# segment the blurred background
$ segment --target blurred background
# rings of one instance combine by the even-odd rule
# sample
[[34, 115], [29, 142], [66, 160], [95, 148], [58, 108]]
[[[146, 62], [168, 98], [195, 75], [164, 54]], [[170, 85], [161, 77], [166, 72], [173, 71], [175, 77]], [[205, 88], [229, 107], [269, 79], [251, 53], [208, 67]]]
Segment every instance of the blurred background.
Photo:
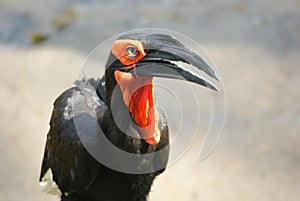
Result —
[[[199, 137], [189, 151], [156, 180], [150, 194], [150, 201], [169, 200], [184, 201], [188, 200], [211, 201], [257, 201], [300, 201], [300, 81], [299, 77], [300, 51], [300, 2], [296, 0], [267, 0], [239, 1], [235, 0], [205, 1], [189, 0], [145, 1], [134, 1], [58, 0], [48, 1], [26, 0], [0, 0], [0, 100], [0, 201], [37, 200], [57, 201], [58, 198], [42, 193], [38, 183], [40, 168], [53, 101], [64, 90], [71, 86], [84, 60], [90, 51], [103, 41], [116, 34], [137, 28], [156, 27], [169, 29], [185, 34], [200, 44], [209, 54], [217, 65], [219, 72], [225, 85], [227, 100], [227, 117], [222, 137], [214, 152], [205, 160], [199, 161], [199, 143], [203, 142], [204, 136], [200, 129]], [[209, 104], [202, 101], [200, 107], [204, 108]]]

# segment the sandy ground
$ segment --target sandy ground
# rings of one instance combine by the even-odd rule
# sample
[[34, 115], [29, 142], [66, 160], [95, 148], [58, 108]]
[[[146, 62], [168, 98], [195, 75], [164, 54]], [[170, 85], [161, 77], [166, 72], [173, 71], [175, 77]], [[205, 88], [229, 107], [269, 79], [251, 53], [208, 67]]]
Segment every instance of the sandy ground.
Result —
[[[43, 2], [31, 0], [22, 1], [16, 0], [1, 0], [0, 5], [0, 100], [0, 201], [18, 201], [59, 200], [40, 191], [38, 179], [46, 135], [53, 102], [62, 91], [71, 86], [87, 54], [100, 43], [115, 34], [132, 29], [147, 27], [160, 27], [174, 30], [187, 35], [202, 45], [215, 61], [225, 86], [228, 105], [226, 122], [221, 140], [214, 152], [206, 160], [198, 161], [200, 146], [204, 137], [200, 129], [198, 138], [188, 153], [156, 180], [149, 200], [154, 200], [245, 201], [300, 201], [300, 91], [299, 67], [300, 61], [300, 4], [298, 0], [278, 1], [274, 0], [262, 1], [199, 1], [194, 0], [184, 1], [166, 1], [162, 3], [155, 1], [132, 1], [128, 3], [116, 1], [101, 2], [92, 0], [86, 1], [59, 1]], [[47, 34], [48, 40], [33, 46], [29, 37], [33, 33]], [[59, 30], [53, 24], [53, 19], [59, 19], [67, 15], [69, 25]], [[204, 109], [209, 105], [202, 100], [199, 107]], [[217, 101], [221, 101], [222, 97], [214, 94]]]

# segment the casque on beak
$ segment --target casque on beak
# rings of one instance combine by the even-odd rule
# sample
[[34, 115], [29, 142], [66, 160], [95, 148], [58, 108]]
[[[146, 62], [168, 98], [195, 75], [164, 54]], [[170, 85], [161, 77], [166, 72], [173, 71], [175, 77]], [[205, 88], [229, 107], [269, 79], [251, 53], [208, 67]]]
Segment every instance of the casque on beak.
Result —
[[219, 80], [215, 72], [207, 63], [207, 62], [194, 52], [186, 47], [176, 39], [168, 35], [164, 34], [148, 34], [143, 37], [143, 42], [145, 51], [147, 52], [145, 57], [139, 61], [136, 65], [136, 71], [137, 75], [141, 76], [145, 76], [162, 77], [182, 80], [186, 80], [206, 87], [210, 89], [218, 91], [217, 87], [215, 87], [212, 83], [195, 73], [181, 66], [176, 64], [175, 62], [181, 62], [189, 64], [200, 70], [204, 72], [211, 77], [217, 80]]

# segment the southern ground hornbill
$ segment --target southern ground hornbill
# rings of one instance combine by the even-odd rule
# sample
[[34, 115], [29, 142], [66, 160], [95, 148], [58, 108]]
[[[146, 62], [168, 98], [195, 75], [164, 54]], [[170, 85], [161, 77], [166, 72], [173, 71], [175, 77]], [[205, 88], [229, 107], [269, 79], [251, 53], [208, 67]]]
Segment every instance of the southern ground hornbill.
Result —
[[[87, 79], [76, 81], [74, 87], [63, 92], [55, 102], [45, 149], [41, 172], [40, 183], [47, 192], [60, 194], [62, 201], [145, 201], [155, 177], [164, 171], [167, 164], [169, 151], [169, 136], [167, 123], [164, 114], [155, 106], [153, 77], [162, 77], [185, 80], [216, 90], [214, 86], [209, 81], [179, 65], [178, 62], [189, 64], [203, 71], [211, 77], [217, 79], [216, 74], [202, 58], [171, 36], [164, 34], [157, 34], [135, 33], [122, 36], [112, 44], [111, 52], [106, 64], [105, 76], [99, 80]], [[101, 128], [104, 135], [114, 147], [138, 156], [134, 163], [130, 162], [133, 172], [119, 171], [126, 165], [126, 159], [118, 157], [116, 153], [112, 153], [107, 146], [96, 140], [98, 133], [96, 127]], [[121, 168], [113, 168], [100, 162], [88, 150], [86, 145], [96, 147], [96, 152], [114, 162], [115, 166]], [[83, 133], [79, 134], [76, 120], [83, 128]], [[159, 152], [158, 154], [151, 155], [151, 153]]]

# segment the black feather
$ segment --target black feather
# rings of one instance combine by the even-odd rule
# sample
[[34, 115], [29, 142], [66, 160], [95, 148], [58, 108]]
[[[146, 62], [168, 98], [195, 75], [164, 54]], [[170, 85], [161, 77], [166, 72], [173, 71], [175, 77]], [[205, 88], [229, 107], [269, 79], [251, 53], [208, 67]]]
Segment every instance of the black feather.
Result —
[[[83, 145], [78, 135], [74, 121], [79, 119], [85, 127], [88, 143], [97, 145], [93, 138], [97, 131], [96, 127], [100, 125], [105, 134], [110, 141], [121, 149], [134, 153], [151, 153], [166, 147], [169, 143], [166, 119], [161, 112], [160, 121], [162, 140], [158, 145], [149, 145], [145, 141], [133, 138], [123, 133], [114, 122], [109, 109], [107, 109], [106, 90], [103, 79], [99, 80], [88, 80], [76, 81], [76, 86], [67, 90], [55, 100], [44, 156], [40, 180], [50, 167], [52, 171], [54, 180], [62, 192], [62, 200], [67, 201], [122, 201], [126, 200], [131, 201], [145, 201], [150, 190], [153, 181], [156, 176], [165, 170], [164, 168], [155, 172], [144, 174], [127, 174], [113, 170], [101, 164], [90, 155]], [[157, 169], [155, 166], [166, 166], [168, 158], [168, 154], [162, 154], [153, 159], [146, 159], [154, 161], [150, 165]], [[94, 121], [93, 122], [93, 118], [98, 118]]]

